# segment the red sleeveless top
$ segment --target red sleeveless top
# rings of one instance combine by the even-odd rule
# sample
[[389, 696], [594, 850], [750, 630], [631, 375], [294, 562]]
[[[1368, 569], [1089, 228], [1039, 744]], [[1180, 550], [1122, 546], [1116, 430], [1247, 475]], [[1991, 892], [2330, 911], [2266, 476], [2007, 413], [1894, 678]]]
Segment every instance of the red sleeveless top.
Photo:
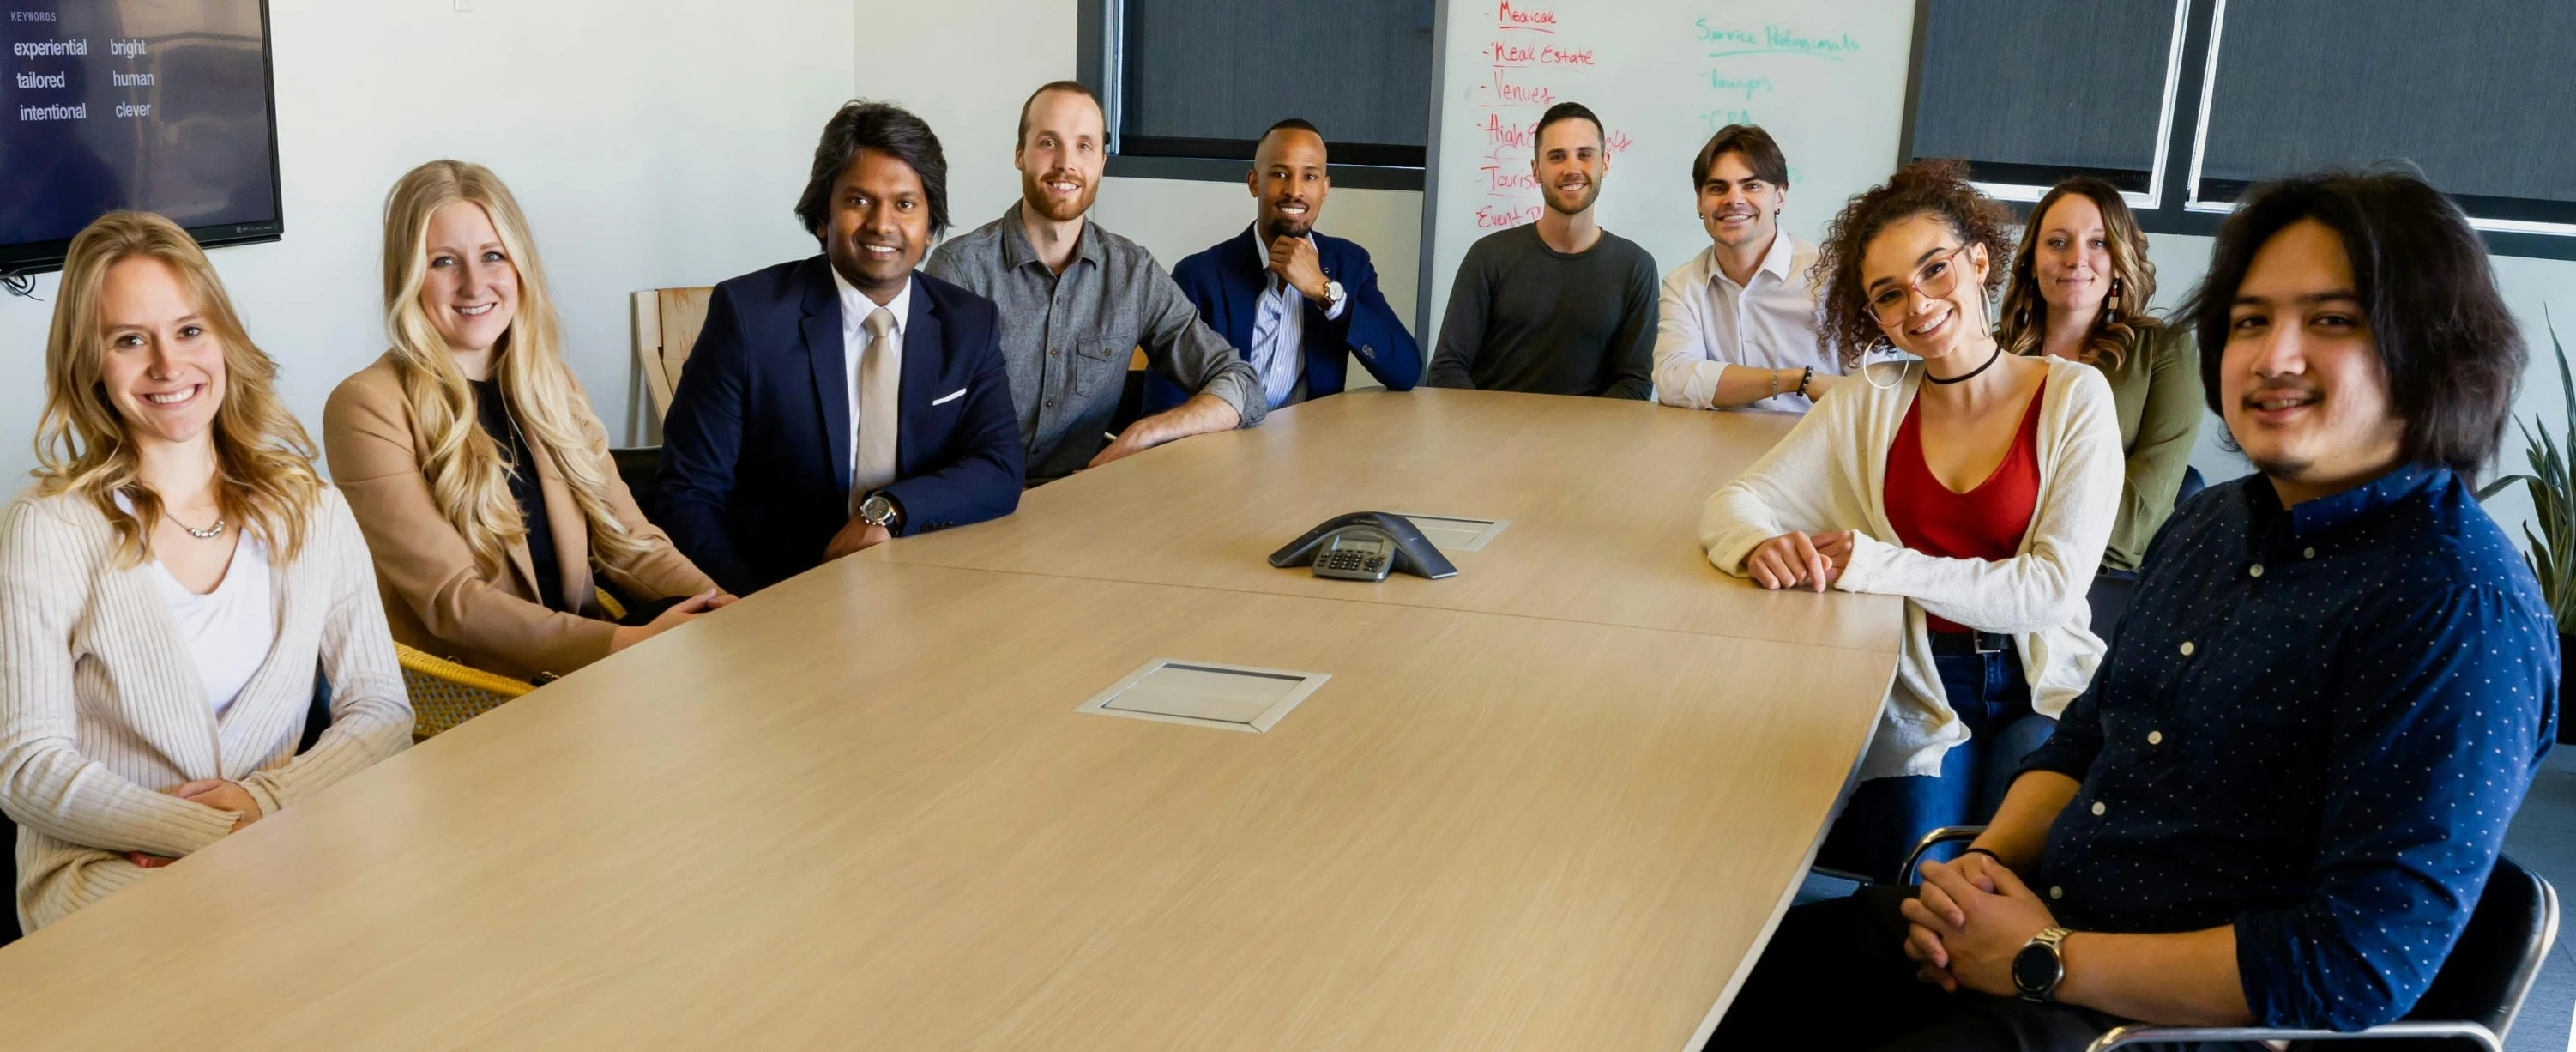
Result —
[[[1918, 400], [1907, 412], [1888, 455], [1883, 493], [1886, 514], [1902, 545], [1931, 556], [1999, 561], [2014, 558], [2035, 514], [2040, 479], [2036, 451], [2043, 383], [2025, 408], [2019, 428], [2002, 461], [1988, 478], [1966, 494], [1952, 491], [1931, 473], [1923, 453]], [[1964, 632], [1971, 627], [1927, 615], [1929, 629], [1935, 632]]]

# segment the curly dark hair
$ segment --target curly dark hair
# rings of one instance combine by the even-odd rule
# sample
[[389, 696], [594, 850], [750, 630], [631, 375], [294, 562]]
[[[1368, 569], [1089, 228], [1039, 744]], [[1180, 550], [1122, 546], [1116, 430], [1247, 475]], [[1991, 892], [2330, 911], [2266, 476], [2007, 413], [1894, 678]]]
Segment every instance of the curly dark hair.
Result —
[[2339, 235], [2389, 389], [2392, 413], [2404, 421], [2400, 455], [2412, 464], [2445, 466], [2471, 477], [2497, 453], [2528, 353], [2522, 334], [2500, 295], [2484, 242], [2454, 202], [2422, 179], [2398, 170], [2363, 172], [2327, 171], [2258, 185], [2249, 190], [2220, 228], [2205, 279], [2175, 316], [2194, 327], [2199, 341], [2206, 404], [2221, 416], [2222, 366], [2235, 298], [2261, 248], [2283, 229], [2312, 218]]
[[1867, 307], [1867, 296], [1859, 266], [1867, 248], [1879, 233], [1902, 220], [1928, 213], [1942, 220], [1964, 243], [1984, 245], [1989, 262], [1983, 289], [1990, 300], [2003, 286], [2014, 242], [2010, 230], [2015, 220], [2010, 209], [1971, 186], [1964, 162], [1949, 160], [1921, 160], [1900, 168], [1888, 181], [1851, 198], [1829, 226], [1816, 268], [1825, 285], [1819, 302], [1821, 335], [1848, 369], [1858, 369], [1865, 352], [1888, 341]]
[[946, 166], [940, 142], [927, 123], [901, 107], [889, 103], [854, 100], [843, 105], [826, 124], [816, 148], [807, 183], [794, 209], [801, 225], [821, 239], [831, 214], [830, 198], [835, 181], [862, 150], [874, 150], [900, 160], [912, 168], [923, 184], [933, 237], [943, 236], [950, 223], [945, 181]]

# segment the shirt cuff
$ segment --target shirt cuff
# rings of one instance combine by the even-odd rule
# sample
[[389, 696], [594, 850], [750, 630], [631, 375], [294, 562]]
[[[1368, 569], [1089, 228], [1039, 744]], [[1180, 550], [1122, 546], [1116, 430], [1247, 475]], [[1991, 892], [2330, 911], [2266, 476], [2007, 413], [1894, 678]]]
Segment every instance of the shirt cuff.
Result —
[[1874, 580], [1884, 568], [1892, 547], [1855, 528], [1851, 552], [1846, 566], [1835, 582], [1834, 587], [1839, 590], [1858, 593], [1872, 593]]
[[2241, 991], [2251, 1015], [2262, 1025], [2281, 1028], [2355, 1030], [2386, 1021], [2371, 1006], [2349, 1003], [2353, 999], [2330, 996], [2311, 962], [2303, 959], [2322, 932], [2308, 931], [2281, 910], [2251, 910], [2235, 916], [2232, 924]]
[[1345, 290], [1343, 296], [1332, 300], [1326, 308], [1324, 313], [1327, 321], [1338, 321], [1348, 313], [1350, 298]]
[[1250, 379], [1252, 371], [1249, 365], [1242, 365], [1238, 368], [1226, 370], [1211, 378], [1201, 387], [1200, 392], [1216, 397], [1237, 411], [1239, 418], [1238, 428], [1256, 425], [1266, 414], [1267, 408], [1266, 390]]

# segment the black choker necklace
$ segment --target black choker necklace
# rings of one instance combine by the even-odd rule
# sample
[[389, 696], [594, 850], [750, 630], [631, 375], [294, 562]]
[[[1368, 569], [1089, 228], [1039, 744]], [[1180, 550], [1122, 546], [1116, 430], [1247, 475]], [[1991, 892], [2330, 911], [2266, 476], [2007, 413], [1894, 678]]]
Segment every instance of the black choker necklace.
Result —
[[2001, 342], [1997, 342], [1994, 353], [1987, 361], [1976, 368], [1962, 375], [1946, 379], [1930, 376], [1927, 369], [1925, 380], [1938, 385], [1949, 385], [1964, 382], [1973, 378], [1992, 366], [2002, 356]]

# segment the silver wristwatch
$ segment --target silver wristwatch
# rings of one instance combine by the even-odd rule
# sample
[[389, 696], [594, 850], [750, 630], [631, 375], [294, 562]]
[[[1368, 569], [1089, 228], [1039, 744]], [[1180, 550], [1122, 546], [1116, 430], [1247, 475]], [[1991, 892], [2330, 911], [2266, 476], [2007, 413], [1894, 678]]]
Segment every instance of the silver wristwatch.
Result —
[[1332, 306], [1340, 304], [1347, 296], [1343, 285], [1337, 281], [1328, 280], [1327, 296], [1324, 305], [1329, 310]]
[[2063, 927], [2051, 926], [2039, 931], [2014, 957], [2010, 965], [2011, 978], [2022, 999], [2037, 1003], [2050, 1003], [2065, 975], [2061, 944], [2073, 932]]
[[901, 518], [900, 508], [886, 495], [881, 491], [867, 496], [859, 508], [858, 515], [864, 521], [892, 532], [898, 528]]

